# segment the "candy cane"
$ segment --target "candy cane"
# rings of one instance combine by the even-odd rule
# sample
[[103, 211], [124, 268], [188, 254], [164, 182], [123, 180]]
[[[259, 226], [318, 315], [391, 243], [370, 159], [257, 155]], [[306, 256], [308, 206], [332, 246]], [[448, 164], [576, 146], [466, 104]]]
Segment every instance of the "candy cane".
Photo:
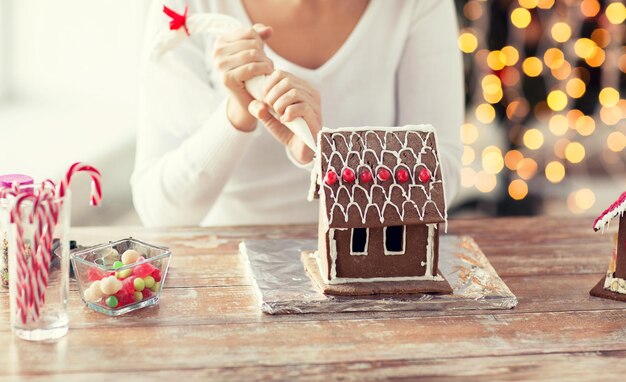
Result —
[[101, 178], [100, 172], [95, 168], [89, 165], [77, 162], [70, 167], [65, 176], [58, 184], [56, 193], [59, 198], [63, 198], [64, 197], [74, 175], [79, 172], [88, 172], [92, 179], [91, 186], [91, 193], [90, 204], [93, 206], [98, 206], [102, 199]]
[[30, 193], [23, 193], [18, 195], [14, 205], [10, 213], [10, 222], [15, 225], [16, 234], [15, 237], [15, 251], [17, 266], [16, 272], [17, 278], [15, 281], [17, 295], [14, 297], [16, 301], [18, 309], [17, 313], [19, 314], [23, 324], [27, 323], [28, 317], [28, 308], [32, 305], [33, 295], [31, 287], [30, 277], [31, 273], [29, 264], [25, 261], [26, 247], [24, 239], [24, 227], [22, 221], [21, 205], [27, 200], [32, 200], [35, 196]]
[[48, 285], [50, 264], [52, 255], [52, 249], [53, 233], [55, 228], [58, 215], [53, 211], [56, 209], [54, 201], [54, 193], [43, 193], [38, 195], [36, 202], [33, 206], [33, 211], [37, 220], [37, 232], [35, 236], [38, 237], [36, 249], [34, 249], [35, 269], [34, 279], [36, 280], [33, 306], [35, 315], [34, 320], [39, 319], [40, 309], [45, 303], [45, 296]]
[[[241, 23], [232, 17], [222, 14], [208, 13], [198, 14], [187, 16], [187, 6], [183, 14], [179, 14], [164, 6], [163, 12], [171, 18], [170, 26], [170, 30], [163, 31], [158, 35], [152, 51], [151, 58], [156, 61], [165, 53], [175, 47], [190, 35], [205, 34], [210, 34], [214, 35], [221, 34], [242, 28]], [[316, 144], [307, 124], [303, 118], [297, 118], [292, 121], [283, 123], [309, 147], [315, 151]], [[263, 86], [267, 76], [260, 75], [245, 82], [245, 86], [248, 92], [257, 100], [263, 100]], [[271, 113], [276, 117], [275, 113]]]

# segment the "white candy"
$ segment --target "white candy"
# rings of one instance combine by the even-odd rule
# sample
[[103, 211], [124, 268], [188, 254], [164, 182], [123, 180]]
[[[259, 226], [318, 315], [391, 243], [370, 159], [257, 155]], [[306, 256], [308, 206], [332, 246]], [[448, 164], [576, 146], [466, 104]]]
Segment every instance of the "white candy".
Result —
[[117, 293], [122, 287], [122, 281], [121, 281], [114, 276], [108, 276], [110, 277], [103, 278], [100, 283], [100, 288], [103, 294], [107, 295], [111, 295]]
[[104, 295], [102, 291], [100, 286], [101, 282], [100, 280], [97, 280], [93, 282], [88, 289], [91, 290], [91, 295], [95, 298], [101, 299]]
[[96, 303], [94, 302], [99, 302], [101, 298], [100, 296], [95, 296], [94, 294], [94, 290], [95, 289], [89, 288], [84, 291], [84, 299], [86, 300], [84, 301]]
[[129, 249], [124, 252], [121, 257], [121, 260], [123, 264], [130, 264], [135, 263], [140, 256], [141, 256], [140, 253], [135, 250]]

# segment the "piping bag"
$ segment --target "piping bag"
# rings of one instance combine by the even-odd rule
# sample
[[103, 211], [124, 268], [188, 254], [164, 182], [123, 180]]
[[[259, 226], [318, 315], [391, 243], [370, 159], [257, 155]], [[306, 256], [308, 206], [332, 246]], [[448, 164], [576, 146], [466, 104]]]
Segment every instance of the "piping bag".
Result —
[[[164, 6], [163, 12], [171, 18], [170, 25], [170, 29], [162, 31], [157, 35], [150, 58], [154, 61], [158, 61], [165, 53], [174, 48], [191, 35], [208, 34], [217, 35], [232, 31], [237, 29], [242, 28], [242, 24], [237, 20], [227, 15], [214, 13], [207, 13], [187, 15], [187, 5], [182, 15]], [[315, 141], [306, 123], [303, 118], [297, 118], [284, 124], [310, 148], [315, 151]], [[245, 87], [252, 97], [258, 100], [263, 100], [262, 88], [267, 76], [261, 75], [253, 78], [245, 82]], [[273, 116], [278, 119], [274, 111], [269, 109]]]

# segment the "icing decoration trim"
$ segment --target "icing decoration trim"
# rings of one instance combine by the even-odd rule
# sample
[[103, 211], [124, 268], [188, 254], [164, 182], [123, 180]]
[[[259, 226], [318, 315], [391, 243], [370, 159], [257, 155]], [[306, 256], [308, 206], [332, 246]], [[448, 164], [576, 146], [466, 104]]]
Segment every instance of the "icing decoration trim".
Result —
[[[366, 187], [358, 182], [353, 185], [340, 184], [337, 189], [324, 184], [320, 189], [320, 194], [329, 196], [332, 205], [326, 214], [331, 226], [337, 211], [347, 223], [352, 215], [357, 213], [362, 224], [366, 223], [368, 212], [373, 209], [378, 216], [380, 224], [384, 224], [385, 210], [391, 208], [399, 217], [401, 222], [404, 222], [407, 211], [415, 212], [419, 220], [423, 221], [426, 215], [426, 208], [430, 205], [437, 218], [442, 222], [448, 220], [445, 205], [441, 206], [431, 198], [434, 185], [443, 185], [440, 173], [440, 165], [435, 141], [432, 147], [427, 143], [434, 133], [432, 126], [408, 126], [403, 128], [345, 128], [333, 130], [324, 128], [318, 137], [317, 164], [321, 170], [322, 160], [327, 163], [328, 171], [336, 170], [335, 166], [342, 168], [347, 166], [348, 158], [359, 160], [357, 169], [370, 169], [371, 163], [365, 163], [365, 156], [376, 157], [378, 172], [378, 180], [385, 181], [388, 174], [392, 184], [383, 186], [378, 182]], [[430, 183], [422, 184], [411, 182], [404, 186], [392, 179], [391, 174], [402, 169], [410, 174], [421, 174], [425, 169]], [[435, 163], [432, 173], [426, 168], [421, 159], [423, 155], [433, 155]], [[396, 165], [391, 168], [383, 163], [383, 155], [395, 157]], [[418, 153], [409, 143], [409, 137], [421, 141], [421, 148]], [[409, 155], [414, 164], [410, 169], [403, 161], [401, 155]], [[376, 192], [384, 196], [383, 203], [373, 203], [373, 195]], [[359, 205], [355, 199], [357, 192], [366, 200], [366, 206]], [[337, 147], [337, 142], [342, 142], [349, 152], [342, 154]], [[402, 197], [401, 202], [393, 203], [391, 197], [394, 192]], [[331, 147], [330, 153], [326, 154], [320, 148], [324, 145]], [[415, 200], [419, 198], [427, 199], [422, 205], [418, 205]], [[347, 197], [348, 202], [343, 204], [339, 202], [341, 196]], [[367, 144], [377, 144], [379, 148], [378, 152]], [[399, 149], [388, 149], [388, 144], [395, 144]], [[404, 138], [399, 137], [396, 132], [404, 133]], [[357, 133], [364, 131], [364, 135]], [[351, 132], [343, 135], [342, 132]]]
[[623, 216], [626, 209], [626, 192], [623, 192], [617, 200], [613, 203], [599, 216], [595, 220], [593, 224], [594, 231], [604, 230], [605, 226], [614, 218], [618, 216]]
[[383, 230], [383, 243], [384, 255], [392, 256], [397, 255], [404, 255], [406, 251], [406, 226], [403, 226], [402, 239], [402, 250], [400, 251], [389, 251], [387, 248], [387, 228], [389, 227], [384, 227]]
[[179, 14], [174, 11], [166, 6], [163, 7], [163, 11], [167, 16], [171, 18], [170, 25], [170, 30], [177, 30], [182, 27], [185, 31], [188, 36], [190, 35], [187, 25], [187, 17], [188, 7], [189, 6], [185, 5], [185, 9], [183, 14]]
[[350, 246], [350, 255], [357, 256], [364, 256], [368, 255], [369, 237], [369, 229], [365, 229], [366, 235], [365, 245], [364, 248], [364, 252], [353, 252], [352, 250], [353, 246], [352, 245], [354, 238], [354, 229], [351, 229]]

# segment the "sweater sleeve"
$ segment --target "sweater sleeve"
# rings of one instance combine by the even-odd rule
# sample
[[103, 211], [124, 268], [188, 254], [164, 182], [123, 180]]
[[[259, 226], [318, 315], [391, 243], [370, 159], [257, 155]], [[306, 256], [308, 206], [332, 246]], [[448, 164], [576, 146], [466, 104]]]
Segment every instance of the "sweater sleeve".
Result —
[[205, 58], [205, 40], [192, 36], [156, 62], [149, 58], [150, 42], [160, 28], [167, 28], [167, 18], [162, 15], [159, 3], [150, 12], [146, 36], [146, 51], [144, 55], [140, 96], [140, 105], [135, 168], [131, 180], [134, 205], [143, 223], [148, 226], [198, 225], [208, 213], [227, 182], [230, 174], [254, 137], [256, 133], [244, 133], [234, 128], [226, 116], [226, 97], [211, 80], [210, 73], [212, 66]]
[[459, 130], [463, 120], [463, 85], [461, 56], [457, 44], [458, 29], [453, 0], [417, 1], [408, 37], [402, 56], [397, 74], [398, 104], [398, 125], [424, 123], [432, 124], [436, 130], [438, 147], [442, 163], [445, 182], [445, 194], [448, 207], [457, 193], [460, 185], [460, 177], [462, 146], [460, 141]]

